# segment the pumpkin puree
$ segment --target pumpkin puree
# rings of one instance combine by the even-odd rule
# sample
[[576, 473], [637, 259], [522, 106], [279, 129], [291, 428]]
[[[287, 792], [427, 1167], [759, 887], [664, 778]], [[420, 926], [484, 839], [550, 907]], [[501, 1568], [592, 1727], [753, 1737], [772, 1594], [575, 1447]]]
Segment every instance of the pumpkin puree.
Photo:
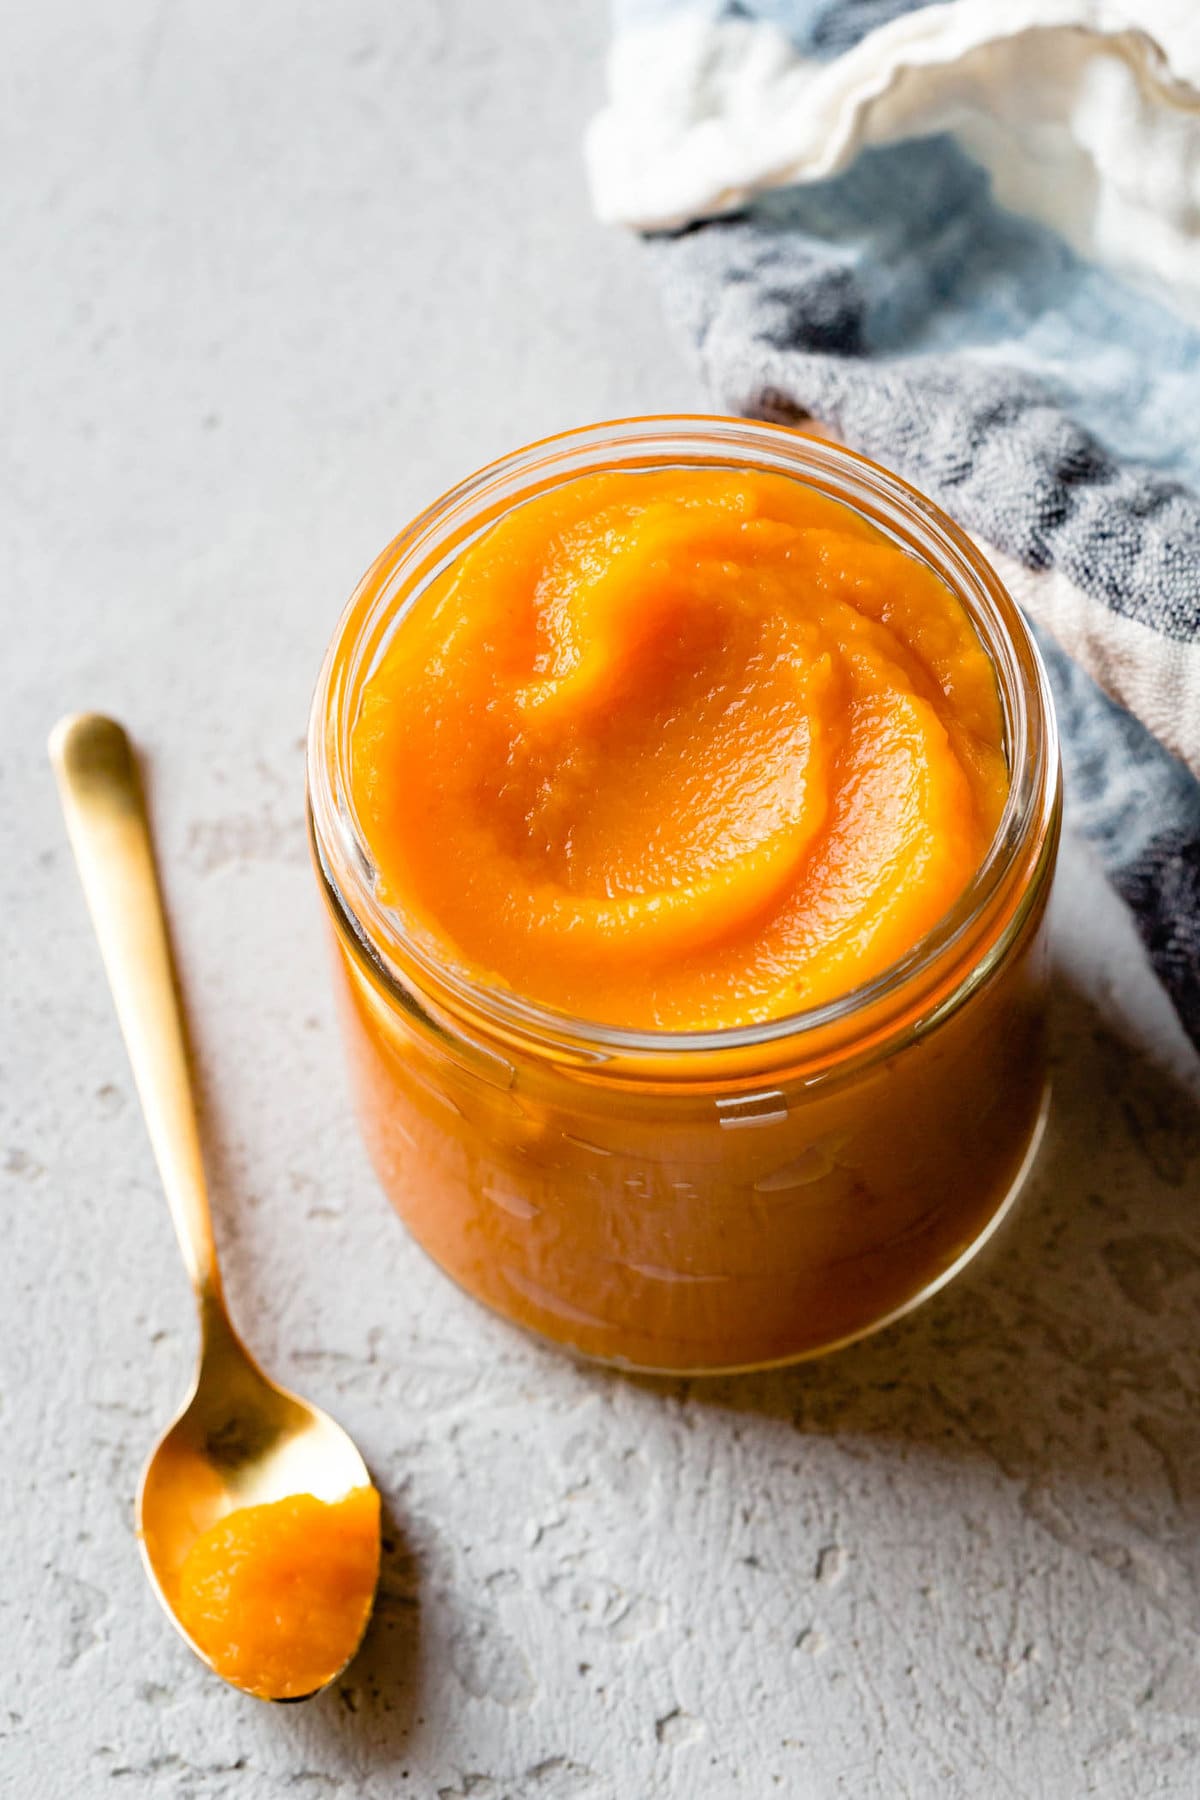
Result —
[[[403, 541], [388, 548], [356, 597], [357, 625], [337, 642], [320, 720], [326, 744], [345, 744], [349, 792], [377, 896], [405, 929], [395, 937], [332, 912], [346, 1039], [362, 1125], [381, 1182], [419, 1244], [470, 1293], [517, 1322], [575, 1349], [633, 1367], [693, 1373], [761, 1366], [812, 1354], [868, 1331], [940, 1282], [983, 1238], [1018, 1188], [1044, 1108], [1045, 906], [1057, 837], [1057, 809], [1029, 830], [984, 913], [885, 999], [854, 1001], [841, 1021], [783, 1020], [846, 994], [902, 958], [962, 897], [995, 835], [1008, 790], [1004, 718], [993, 667], [964, 605], [937, 573], [803, 478], [696, 461], [646, 470], [599, 469], [557, 485], [490, 499], [486, 487], [421, 551], [419, 533], [405, 588], [391, 586]], [[585, 1023], [515, 1022], [445, 976], [540, 1003]], [[778, 1022], [758, 1045], [723, 1036], [721, 1028]], [[602, 1025], [641, 1029], [637, 1044], [600, 1044]], [[704, 1030], [690, 1045], [653, 1032]], [[415, 555], [446, 559], [430, 580]]]
[[238, 1509], [226, 1515], [192, 1544], [182, 1565], [176, 1603], [180, 1622], [220, 1676], [263, 1699], [301, 1698], [315, 1692], [340, 1671], [357, 1647], [371, 1610], [379, 1566], [379, 1493], [364, 1485], [331, 1504], [306, 1493]]
[[991, 664], [961, 603], [938, 576], [850, 510], [799, 482], [763, 472], [694, 468], [584, 475], [536, 496], [492, 525], [412, 605], [363, 690], [351, 745], [354, 799], [379, 872], [379, 895], [470, 975], [583, 1018], [633, 1028], [695, 1029], [742, 1025], [800, 1010], [851, 991], [910, 949], [958, 899], [992, 840], [1007, 790], [1000, 706]]

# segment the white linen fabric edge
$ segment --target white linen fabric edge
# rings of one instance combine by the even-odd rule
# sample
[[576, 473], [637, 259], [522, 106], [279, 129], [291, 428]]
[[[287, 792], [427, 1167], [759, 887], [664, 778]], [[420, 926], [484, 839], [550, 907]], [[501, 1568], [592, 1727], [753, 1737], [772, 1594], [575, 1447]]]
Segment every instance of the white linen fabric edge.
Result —
[[1169, 289], [1174, 304], [1200, 319], [1200, 3], [1188, 0], [1118, 0], [955, 0], [896, 18], [831, 63], [803, 57], [775, 24], [741, 16], [710, 19], [685, 9], [621, 34], [611, 52], [609, 104], [589, 125], [585, 153], [595, 208], [601, 219], [647, 230], [668, 229], [734, 209], [765, 188], [825, 178], [847, 168], [863, 148], [949, 130], [990, 173], [999, 203], [1053, 228], [1080, 254], [1139, 282]]

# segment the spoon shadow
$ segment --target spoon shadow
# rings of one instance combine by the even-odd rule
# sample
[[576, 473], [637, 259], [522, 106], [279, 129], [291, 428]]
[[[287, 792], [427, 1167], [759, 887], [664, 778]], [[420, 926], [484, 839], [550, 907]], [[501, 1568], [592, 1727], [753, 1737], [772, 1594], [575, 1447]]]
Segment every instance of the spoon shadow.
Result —
[[421, 1609], [418, 1562], [408, 1537], [385, 1498], [381, 1509], [381, 1569], [375, 1605], [360, 1649], [347, 1670], [329, 1688], [304, 1708], [306, 1729], [336, 1758], [335, 1766], [350, 1767], [365, 1760], [373, 1767], [394, 1762], [404, 1755], [417, 1716], [420, 1693]]

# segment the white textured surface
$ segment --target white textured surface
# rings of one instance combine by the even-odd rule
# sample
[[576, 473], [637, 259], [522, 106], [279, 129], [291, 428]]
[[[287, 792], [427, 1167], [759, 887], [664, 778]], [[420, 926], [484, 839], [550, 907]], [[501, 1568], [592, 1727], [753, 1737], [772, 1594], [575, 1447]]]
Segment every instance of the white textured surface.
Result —
[[[595, 417], [699, 402], [665, 338], [632, 247], [588, 222], [576, 133], [599, 97], [600, 9], [513, 0], [87, 6], [44, 0], [5, 21], [0, 286], [4, 702], [0, 714], [2, 1513], [0, 1791], [19, 1800], [332, 1799], [712, 1800], [719, 1796], [1189, 1796], [1200, 1786], [1200, 1081], [1118, 906], [1081, 856], [1068, 854], [1058, 909], [1057, 1109], [1034, 1188], [983, 1266], [884, 1338], [805, 1371], [715, 1384], [657, 1386], [575, 1368], [472, 1308], [408, 1244], [373, 1185], [349, 1121], [301, 826], [301, 731], [316, 661], [340, 603], [368, 559], [413, 509], [470, 466], [535, 434]], [[145, 1451], [183, 1388], [193, 1343], [187, 1295], [59, 823], [41, 746], [57, 712], [81, 704], [118, 710], [147, 746], [164, 863], [204, 1076], [218, 1220], [236, 1315], [268, 1366], [335, 1410], [360, 1441], [388, 1499], [390, 1549], [377, 1627], [343, 1688], [306, 1708], [267, 1708], [218, 1686], [171, 1635], [142, 1580], [131, 1529], [131, 1498]]]

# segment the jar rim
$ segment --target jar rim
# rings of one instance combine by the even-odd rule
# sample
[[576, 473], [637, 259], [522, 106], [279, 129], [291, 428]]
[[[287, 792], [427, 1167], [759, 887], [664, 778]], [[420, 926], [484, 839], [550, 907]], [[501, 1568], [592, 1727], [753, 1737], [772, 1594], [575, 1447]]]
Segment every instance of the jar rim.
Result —
[[[938, 506], [894, 473], [842, 445], [778, 424], [698, 413], [650, 415], [601, 422], [540, 439], [491, 462], [456, 484], [415, 517], [377, 556], [344, 608], [322, 662], [311, 709], [307, 745], [308, 827], [319, 876], [341, 934], [403, 1009], [430, 1019], [427, 1002], [451, 1017], [470, 1018], [482, 1031], [593, 1063], [679, 1057], [692, 1064], [710, 1054], [803, 1045], [868, 1019], [885, 1022], [951, 964], [966, 964], [918, 1023], [925, 1028], [957, 1005], [985, 973], [963, 954], [1011, 893], [1014, 877], [1040, 864], [1056, 836], [1061, 803], [1057, 726], [1044, 663], [1017, 605], [974, 542]], [[1010, 786], [991, 845], [957, 901], [923, 937], [877, 975], [831, 1000], [752, 1024], [685, 1031], [626, 1027], [580, 1018], [474, 977], [432, 951], [374, 891], [375, 868], [348, 777], [349, 743], [359, 689], [388, 637], [430, 580], [497, 518], [546, 488], [603, 468], [641, 469], [699, 466], [764, 468], [806, 482], [864, 515], [945, 579], [967, 611], [996, 674], [1004, 721]], [[1017, 907], [991, 953], [997, 962], [1024, 915]]]

